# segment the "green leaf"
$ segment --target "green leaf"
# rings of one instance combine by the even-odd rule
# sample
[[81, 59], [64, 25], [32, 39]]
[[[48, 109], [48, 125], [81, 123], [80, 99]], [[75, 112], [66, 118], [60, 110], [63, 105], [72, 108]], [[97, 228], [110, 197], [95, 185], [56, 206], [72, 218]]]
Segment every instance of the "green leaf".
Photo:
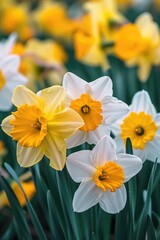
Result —
[[4, 189], [6, 193], [8, 200], [9, 200], [12, 212], [15, 218], [15, 223], [17, 235], [19, 236], [19, 239], [32, 240], [31, 235], [26, 219], [23, 209], [17, 199], [17, 198], [14, 193], [12, 189], [6, 179], [2, 176], [0, 178], [0, 182]]
[[148, 239], [155, 240], [157, 239], [156, 236], [153, 223], [149, 215], [147, 217], [147, 231]]
[[133, 154], [132, 144], [130, 138], [127, 138], [126, 143], [126, 153], [129, 154]]
[[37, 216], [34, 210], [25, 193], [23, 189], [19, 179], [17, 175], [14, 170], [13, 170], [9, 164], [6, 163], [4, 164], [6, 168], [10, 174], [14, 179], [17, 183], [21, 189], [23, 193], [26, 200], [28, 212], [29, 212], [30, 216], [36, 232], [39, 239], [42, 240], [47, 240], [47, 239], [44, 232], [40, 222], [39, 221]]
[[137, 240], [141, 239], [145, 239], [145, 237], [147, 229], [147, 216], [151, 214], [151, 196], [155, 187], [155, 185], [154, 183], [156, 179], [157, 158], [152, 168], [152, 170], [150, 176], [149, 183], [148, 183], [146, 199], [141, 214], [137, 223], [137, 230], [136, 228], [137, 236]]

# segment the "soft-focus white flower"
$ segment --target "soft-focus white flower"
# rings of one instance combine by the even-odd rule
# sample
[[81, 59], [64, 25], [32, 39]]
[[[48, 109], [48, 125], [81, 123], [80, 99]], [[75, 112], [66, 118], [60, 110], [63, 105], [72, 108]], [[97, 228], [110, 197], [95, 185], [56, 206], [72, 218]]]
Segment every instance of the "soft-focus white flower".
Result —
[[153, 161], [160, 155], [160, 114], [157, 114], [154, 105], [153, 105], [147, 92], [143, 90], [134, 95], [130, 109], [129, 113], [125, 117], [119, 121], [119, 125], [115, 132], [114, 130], [115, 135], [117, 135], [116, 140], [119, 149], [124, 149], [125, 147], [126, 139], [129, 137], [132, 143], [133, 151], [134, 155], [138, 156], [144, 161], [147, 159]]
[[3, 39], [0, 43], [0, 59], [1, 59], [11, 53], [11, 51], [15, 43], [17, 37], [16, 33], [12, 33], [8, 38], [8, 39], [3, 41]]
[[20, 63], [20, 57], [16, 55], [9, 54], [14, 43], [16, 35], [12, 34], [9, 39], [4, 42], [0, 43], [0, 111], [8, 111], [11, 109], [12, 105], [11, 99], [13, 91], [16, 86], [20, 84], [26, 84], [27, 80], [28, 79], [18, 72], [18, 70]]
[[95, 144], [105, 135], [110, 135], [110, 125], [128, 112], [128, 106], [124, 103], [116, 98], [112, 97], [113, 92], [112, 87], [112, 82], [110, 78], [106, 76], [99, 78], [94, 81], [89, 83], [72, 73], [69, 72], [64, 75], [63, 83], [63, 87], [67, 90], [67, 101], [69, 106], [80, 114], [84, 121], [85, 125], [78, 130], [72, 137], [67, 140], [67, 147], [70, 148], [81, 144], [87, 142], [90, 144]]
[[72, 154], [67, 157], [66, 165], [69, 173], [75, 182], [81, 182], [78, 189], [75, 193], [73, 200], [73, 205], [74, 211], [78, 212], [82, 212], [99, 203], [101, 208], [105, 211], [109, 213], [116, 213], [120, 211], [125, 207], [126, 201], [126, 190], [124, 184], [128, 180], [139, 172], [142, 166], [142, 162], [141, 159], [133, 155], [127, 154], [116, 154], [116, 147], [115, 143], [112, 138], [108, 136], [104, 136], [93, 149], [92, 151], [88, 150], [79, 151]]

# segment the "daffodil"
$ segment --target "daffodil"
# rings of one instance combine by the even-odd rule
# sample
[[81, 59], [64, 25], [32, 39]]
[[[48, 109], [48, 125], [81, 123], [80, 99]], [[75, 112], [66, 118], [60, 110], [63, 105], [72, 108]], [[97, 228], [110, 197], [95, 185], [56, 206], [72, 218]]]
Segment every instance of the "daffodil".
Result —
[[147, 92], [143, 90], [135, 94], [133, 98], [129, 113], [122, 119], [124, 120], [119, 121], [119, 131], [120, 135], [117, 135], [116, 141], [120, 149], [121, 147], [125, 148], [127, 138], [130, 138], [132, 145], [133, 149], [133, 153], [138, 156], [144, 161], [147, 159], [153, 161], [154, 161], [159, 157], [160, 153], [159, 143], [160, 141], [160, 114], [157, 114], [154, 106], [153, 105]]
[[22, 5], [8, 4], [3, 10], [1, 14], [1, 28], [3, 33], [8, 34], [12, 33], [14, 31], [18, 31], [26, 24], [27, 20], [27, 11], [26, 6]]
[[72, 147], [77, 146], [87, 141], [90, 144], [95, 144], [105, 135], [110, 134], [110, 128], [111, 124], [122, 116], [126, 114], [128, 110], [128, 106], [124, 103], [113, 97], [112, 96], [112, 82], [110, 78], [106, 76], [99, 78], [94, 81], [89, 83], [72, 73], [69, 72], [64, 75], [63, 85], [67, 92], [67, 98], [68, 106], [76, 111], [84, 120], [84, 124], [72, 137], [67, 140], [67, 144], [68, 148]]
[[73, 34], [73, 42], [75, 54], [75, 58], [79, 61], [86, 64], [93, 66], [101, 66], [103, 70], [104, 70], [108, 69], [109, 65], [109, 64], [106, 57], [106, 53], [102, 47], [102, 41], [100, 31], [99, 24], [96, 19], [94, 19], [91, 13], [87, 13], [89, 14], [85, 14], [81, 20], [80, 28]]
[[120, 153], [116, 155], [116, 145], [113, 139], [108, 136], [104, 136], [97, 144], [92, 151], [88, 150], [83, 150], [72, 154], [67, 157], [66, 165], [68, 171], [72, 178], [76, 182], [81, 182], [80, 186], [75, 193], [73, 200], [73, 207], [74, 211], [78, 212], [82, 212], [99, 203], [100, 207], [105, 211], [109, 213], [117, 213], [122, 210], [125, 206], [126, 202], [126, 190], [124, 184], [126, 182], [140, 171], [142, 166], [142, 162], [141, 159], [133, 155]]
[[20, 60], [19, 56], [11, 54], [10, 53], [10, 52], [12, 48], [16, 37], [13, 33], [6, 42], [1, 42], [0, 46], [0, 50], [2, 50], [0, 53], [0, 111], [8, 111], [11, 109], [12, 105], [11, 99], [13, 91], [16, 86], [20, 84], [26, 84], [27, 82], [27, 78], [21, 74], [19, 73], [18, 69], [20, 64]]
[[16, 87], [13, 93], [12, 100], [13, 104], [17, 107], [17, 111], [14, 112], [9, 116], [3, 120], [2, 125], [2, 129], [10, 136], [17, 141], [17, 160], [20, 165], [24, 167], [29, 167], [37, 163], [46, 155], [50, 161], [50, 166], [60, 171], [64, 167], [66, 156], [66, 143], [65, 139], [69, 137], [74, 134], [77, 129], [83, 125], [83, 121], [79, 114], [70, 108], [66, 107], [66, 93], [63, 87], [59, 86], [55, 86], [45, 89], [41, 91], [36, 94], [24, 86], [21, 85]]
[[35, 11], [34, 13], [34, 17], [36, 22], [39, 26], [42, 29], [46, 32], [50, 34], [59, 38], [59, 37], [64, 39], [62, 40], [66, 40], [70, 39], [73, 32], [76, 28], [79, 23], [78, 20], [71, 18], [68, 17], [67, 9], [65, 5], [61, 3], [49, 1], [43, 1]]
[[139, 15], [134, 24], [130, 24], [130, 23], [126, 25], [121, 27], [117, 32], [115, 44], [115, 54], [120, 58], [125, 61], [125, 62], [128, 67], [137, 66], [138, 68], [138, 76], [140, 80], [144, 82], [148, 79], [152, 66], [153, 65], [158, 65], [160, 62], [160, 34], [159, 27], [157, 23], [153, 21], [152, 15], [148, 13], [144, 13]]

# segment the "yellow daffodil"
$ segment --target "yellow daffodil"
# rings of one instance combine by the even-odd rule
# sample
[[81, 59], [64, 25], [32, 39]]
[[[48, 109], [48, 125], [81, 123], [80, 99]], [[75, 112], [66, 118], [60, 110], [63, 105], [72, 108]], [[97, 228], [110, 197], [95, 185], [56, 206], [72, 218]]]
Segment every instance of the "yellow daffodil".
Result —
[[36, 94], [30, 90], [23, 86], [19, 86], [15, 88], [13, 93], [12, 100], [13, 104], [17, 107], [17, 111], [11, 113], [13, 114], [3, 120], [2, 125], [2, 129], [15, 140], [17, 141], [17, 160], [20, 165], [24, 167], [28, 167], [34, 165], [42, 159], [45, 154], [50, 161], [50, 166], [60, 171], [64, 167], [66, 155], [66, 144], [65, 139], [69, 137], [75, 133], [77, 129], [83, 125], [83, 121], [79, 114], [70, 108], [66, 107], [66, 93], [63, 87], [59, 86], [55, 86], [45, 89], [41, 91]]
[[26, 8], [24, 6], [16, 5], [8, 5], [3, 11], [1, 17], [1, 25], [2, 31], [6, 34], [12, 33], [14, 31], [18, 31], [26, 24], [27, 20]]
[[133, 66], [138, 66], [138, 76], [141, 81], [145, 81], [148, 79], [152, 66], [152, 65], [156, 65], [160, 63], [160, 34], [158, 24], [154, 22], [152, 16], [148, 13], [143, 13], [136, 19], [135, 24], [127, 24], [126, 26], [122, 26], [118, 32], [117, 31], [117, 35], [115, 43], [115, 54], [123, 60], [125, 61], [126, 65], [130, 67]]
[[96, 21], [98, 26], [99, 26], [102, 36], [103, 41], [110, 42], [114, 40], [115, 32], [117, 31], [117, 27], [126, 21], [123, 15], [119, 12], [118, 7], [115, 0], [100, 0], [102, 1], [89, 2], [85, 3], [84, 6], [85, 11], [86, 11], [92, 15], [93, 21]]
[[160, 150], [159, 146], [160, 136], [159, 134], [160, 130], [160, 115], [156, 113], [155, 107], [153, 105], [147, 92], [143, 90], [143, 91], [136, 93], [132, 101], [129, 112], [124, 118], [119, 121], [119, 130], [115, 131], [115, 135], [117, 135], [119, 131], [120, 135], [121, 136], [118, 135], [116, 140], [119, 147], [119, 149], [124, 148], [125, 148], [126, 143], [126, 139], [129, 138], [131, 139], [133, 149], [133, 153], [139, 157], [144, 161], [147, 159], [153, 161], [157, 160], [155, 159], [160, 156]]
[[66, 165], [68, 171], [72, 178], [76, 182], [81, 183], [76, 191], [73, 200], [73, 207], [74, 211], [78, 212], [82, 212], [99, 203], [101, 208], [106, 212], [111, 213], [117, 213], [122, 210], [125, 206], [126, 202], [126, 190], [124, 184], [126, 182], [140, 171], [142, 167], [142, 163], [141, 159], [133, 155], [125, 154], [116, 154], [116, 145], [113, 139], [108, 136], [104, 136], [97, 144], [92, 151], [88, 150], [79, 151], [72, 154], [67, 157]]
[[36, 11], [35, 14], [35, 19], [40, 28], [46, 32], [57, 37], [63, 38], [63, 40], [66, 40], [70, 38], [78, 23], [79, 23], [78, 20], [74, 19], [70, 19], [67, 14], [67, 9], [64, 4], [52, 2], [47, 1], [43, 3], [42, 3]]
[[108, 61], [107, 61], [105, 52], [101, 45], [101, 42], [100, 29], [98, 29], [98, 23], [93, 19], [91, 14], [86, 14], [81, 20], [81, 27], [74, 33], [73, 38], [73, 42], [75, 54], [75, 58], [80, 61], [86, 64], [93, 66], [101, 66], [105, 71], [109, 66]]
[[135, 24], [129, 23], [123, 26], [117, 31], [114, 50], [116, 55], [117, 56], [121, 59], [125, 61], [137, 57], [140, 53], [143, 46], [142, 45], [142, 38], [141, 33], [139, 29]]
[[30, 39], [27, 43], [25, 49], [25, 55], [35, 60], [40, 65], [52, 67], [52, 65], [58, 64], [60, 65], [66, 62], [67, 56], [62, 46], [56, 42], [52, 40], [46, 40], [42, 41], [37, 39]]

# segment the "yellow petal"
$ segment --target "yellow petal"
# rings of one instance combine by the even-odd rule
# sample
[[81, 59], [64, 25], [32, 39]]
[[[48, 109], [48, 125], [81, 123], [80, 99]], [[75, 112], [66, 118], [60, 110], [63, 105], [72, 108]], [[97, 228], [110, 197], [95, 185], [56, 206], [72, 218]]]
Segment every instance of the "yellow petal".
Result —
[[37, 163], [43, 158], [44, 154], [44, 149], [42, 145], [42, 144], [38, 147], [37, 148], [29, 147], [30, 148], [22, 147], [18, 142], [17, 145], [17, 160], [20, 166], [23, 167], [29, 167]]
[[147, 81], [148, 78], [150, 73], [152, 64], [151, 63], [149, 60], [145, 59], [141, 60], [139, 63], [138, 70], [138, 74], [139, 80], [143, 82]]
[[45, 155], [47, 156], [50, 161], [50, 166], [55, 169], [58, 170], [62, 170], [65, 164], [66, 158], [66, 144], [64, 139], [60, 137], [56, 136], [52, 137], [54, 136], [50, 134], [49, 133], [45, 139]]
[[54, 115], [54, 119], [51, 120], [53, 121], [48, 122], [48, 132], [50, 132], [53, 136], [56, 132], [56, 134], [61, 136], [63, 138], [68, 138], [74, 134], [80, 127], [84, 125], [84, 122], [80, 115], [77, 112], [70, 108], [65, 108], [63, 111], [59, 112], [58, 113]]
[[3, 131], [8, 135], [11, 136], [10, 133], [13, 127], [13, 126], [8, 123], [15, 117], [13, 115], [9, 115], [9, 116], [5, 118], [2, 122], [1, 126]]
[[13, 93], [12, 99], [12, 103], [16, 106], [20, 106], [24, 104], [33, 105], [38, 105], [38, 106], [43, 103], [43, 101], [40, 97], [40, 96], [37, 95], [26, 87], [22, 85], [20, 85], [16, 87]]
[[45, 101], [44, 112], [47, 113], [52, 114], [50, 113], [55, 112], [63, 110], [66, 104], [66, 93], [63, 87], [59, 86], [53, 86], [48, 88], [47, 88], [43, 90], [38, 93]]

